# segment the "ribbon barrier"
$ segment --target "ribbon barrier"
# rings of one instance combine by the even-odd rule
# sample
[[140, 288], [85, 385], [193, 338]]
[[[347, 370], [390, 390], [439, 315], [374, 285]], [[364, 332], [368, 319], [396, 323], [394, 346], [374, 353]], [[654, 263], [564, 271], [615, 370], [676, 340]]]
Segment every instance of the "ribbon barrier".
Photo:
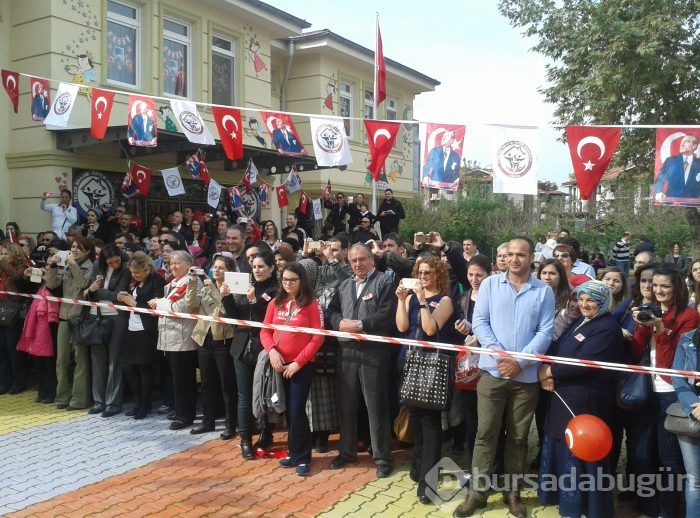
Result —
[[445, 344], [426, 341], [376, 335], [282, 325], [275, 325], [254, 321], [204, 315], [157, 310], [106, 303], [35, 294], [29, 294], [0, 290], [0, 294], [35, 299], [100, 308], [107, 308], [120, 311], [128, 311], [162, 317], [193, 319], [247, 327], [254, 327], [296, 333], [304, 333], [363, 341], [381, 342], [396, 345], [405, 345], [459, 352], [464, 351], [512, 359], [512, 358], [549, 363], [555, 363], [631, 373], [651, 374], [700, 379], [700, 372], [680, 370], [648, 366], [632, 365], [538, 354], [489, 349], [460, 345]]

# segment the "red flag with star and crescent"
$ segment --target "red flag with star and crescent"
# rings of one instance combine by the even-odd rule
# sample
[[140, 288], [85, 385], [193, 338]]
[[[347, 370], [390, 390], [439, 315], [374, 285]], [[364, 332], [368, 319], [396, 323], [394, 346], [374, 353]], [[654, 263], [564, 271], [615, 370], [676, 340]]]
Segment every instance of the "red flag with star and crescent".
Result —
[[371, 160], [367, 168], [371, 173], [374, 181], [378, 181], [386, 159], [391, 151], [400, 127], [400, 123], [386, 121], [372, 120], [365, 120], [364, 122], [367, 134]]
[[2, 68], [1, 75], [3, 86], [9, 97], [12, 103], [14, 113], [18, 113], [19, 93], [19, 73], [3, 69]]
[[621, 133], [621, 128], [608, 128], [584, 126], [566, 126], [566, 135], [576, 180], [581, 195], [581, 199], [588, 200], [594, 191], [608, 167], [610, 161], [618, 146]]
[[240, 110], [227, 107], [212, 106], [212, 112], [223, 148], [228, 158], [233, 161], [242, 159], [244, 155], [243, 148], [241, 114]]
[[332, 189], [330, 178], [329, 178], [326, 186], [323, 191], [321, 196], [324, 201], [329, 199], [331, 195]]
[[299, 203], [298, 208], [301, 213], [305, 215], [307, 214], [307, 208], [310, 200], [307, 194], [306, 194], [304, 190], [302, 190]]
[[123, 183], [121, 187], [122, 194], [127, 198], [131, 198], [139, 196], [145, 196], [149, 194], [152, 175], [152, 170], [132, 162], [129, 170], [126, 175]]
[[287, 194], [286, 187], [284, 184], [279, 186], [275, 187], [276, 194], [279, 208], [285, 207], [289, 205]]
[[115, 92], [94, 88], [93, 87], [92, 92], [91, 125], [91, 135], [95, 138], [100, 140], [104, 138], [112, 110]]

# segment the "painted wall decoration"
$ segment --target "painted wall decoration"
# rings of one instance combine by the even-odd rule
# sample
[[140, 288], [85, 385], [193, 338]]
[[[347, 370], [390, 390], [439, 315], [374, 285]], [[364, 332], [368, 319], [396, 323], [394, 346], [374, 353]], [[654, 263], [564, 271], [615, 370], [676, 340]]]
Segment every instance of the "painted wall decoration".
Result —
[[257, 77], [263, 71], [268, 70], [268, 66], [263, 59], [261, 55], [261, 47], [254, 29], [249, 23], [244, 26], [246, 53], [246, 60], [252, 64]]
[[86, 217], [87, 210], [93, 208], [102, 208], [113, 205], [114, 201], [114, 188], [111, 182], [104, 173], [97, 171], [91, 170], [75, 176], [73, 183], [73, 200], [78, 212], [82, 217]]
[[[79, 16], [79, 20], [82, 24], [82, 28], [79, 33], [73, 35], [72, 39], [66, 43], [60, 62], [66, 72], [70, 77], [70, 82], [77, 84], [84, 84], [97, 83], [97, 74], [95, 70], [94, 56], [99, 52], [97, 42], [98, 34], [96, 29], [100, 28], [100, 17], [101, 13], [93, 12], [92, 8], [99, 3], [82, 0], [61, 0], [65, 7]], [[89, 97], [91, 88], [83, 87], [78, 92]]]
[[322, 112], [324, 108], [332, 114], [334, 113], [334, 107], [335, 97], [337, 89], [337, 82], [335, 74], [331, 74], [328, 80], [326, 87], [326, 96], [323, 101], [322, 106]]

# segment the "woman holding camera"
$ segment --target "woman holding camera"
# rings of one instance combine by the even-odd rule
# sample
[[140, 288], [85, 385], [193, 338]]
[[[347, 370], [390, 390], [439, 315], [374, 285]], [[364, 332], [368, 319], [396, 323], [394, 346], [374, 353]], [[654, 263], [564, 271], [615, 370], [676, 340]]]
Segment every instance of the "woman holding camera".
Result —
[[[646, 418], [635, 420], [635, 456], [642, 464], [636, 473], [662, 477], [661, 483], [665, 489], [650, 497], [638, 496], [641, 511], [648, 516], [677, 516], [683, 489], [676, 487], [677, 477], [683, 473], [683, 464], [676, 436], [666, 431], [664, 425], [667, 407], [677, 399], [670, 377], [662, 375], [652, 375], [651, 383], [652, 389], [650, 400], [642, 411]], [[632, 339], [632, 353], [638, 361], [649, 351], [652, 367], [670, 368], [679, 342], [683, 334], [696, 328], [700, 322], [700, 316], [698, 312], [688, 307], [688, 292], [682, 272], [671, 265], [663, 264], [655, 268], [652, 280], [653, 293], [658, 306], [643, 305], [633, 308], [632, 315], [637, 324]]]
[[[158, 324], [158, 350], [163, 351], [173, 379], [175, 410], [174, 418], [170, 425], [170, 430], [181, 430], [191, 425], [196, 417], [197, 385], [196, 380], [197, 358], [197, 345], [192, 337], [193, 331], [196, 324], [196, 320], [171, 317], [161, 317]], [[175, 312], [192, 313], [199, 308], [187, 306], [185, 295], [190, 279], [189, 271], [194, 264], [194, 259], [190, 253], [183, 250], [174, 250], [169, 255], [169, 265], [173, 280], [164, 287], [164, 297], [149, 299], [148, 304], [151, 309]]]
[[[238, 396], [237, 418], [241, 439], [242, 457], [249, 461], [255, 458], [252, 442], [252, 435], [254, 427], [254, 419], [252, 409], [253, 377], [256, 362], [249, 355], [244, 355], [248, 346], [251, 353], [260, 343], [260, 329], [251, 327], [237, 326], [230, 350], [230, 354], [233, 358]], [[231, 294], [229, 287], [225, 283], [220, 286], [223, 305], [228, 315], [232, 318], [263, 322], [269, 302], [275, 298], [279, 289], [272, 252], [264, 249], [253, 256], [251, 268], [253, 280], [246, 294]], [[265, 449], [272, 444], [272, 430], [267, 422], [263, 422], [257, 446]]]
[[[453, 314], [453, 307], [451, 299], [447, 294], [449, 290], [449, 278], [446, 266], [438, 256], [427, 252], [417, 258], [413, 271], [413, 277], [419, 281], [411, 291], [401, 283], [396, 291], [398, 302], [396, 314], [396, 324], [399, 332], [405, 333], [407, 338], [419, 340], [440, 341], [439, 333]], [[427, 486], [426, 475], [440, 460], [442, 438], [441, 411], [410, 407], [410, 426], [414, 444], [414, 455], [410, 473], [411, 479], [418, 483], [417, 495], [420, 502], [427, 505], [432, 502], [426, 494]]]
[[[197, 320], [192, 337], [199, 346], [198, 356], [201, 379], [201, 388], [203, 407], [203, 419], [201, 424], [191, 429], [190, 433], [199, 434], [214, 431], [218, 402], [223, 399], [226, 421], [225, 428], [220, 437], [224, 440], [231, 440], [236, 434], [236, 378], [233, 363], [229, 355], [229, 349], [234, 333], [232, 325], [206, 320]], [[222, 301], [221, 287], [224, 283], [225, 272], [237, 271], [234, 259], [219, 255], [215, 260], [212, 269], [213, 281], [204, 275], [204, 270], [196, 270], [191, 274], [185, 297], [187, 307], [197, 308], [197, 313], [214, 317], [225, 317], [226, 313]], [[200, 290], [199, 275], [203, 278], [204, 287]]]

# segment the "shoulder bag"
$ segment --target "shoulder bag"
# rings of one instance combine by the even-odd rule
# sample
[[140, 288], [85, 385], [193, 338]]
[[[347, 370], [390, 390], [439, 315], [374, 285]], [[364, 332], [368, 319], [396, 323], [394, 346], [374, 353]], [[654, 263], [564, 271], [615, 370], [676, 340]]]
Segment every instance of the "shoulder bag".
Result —
[[[645, 407], [651, 398], [652, 390], [652, 384], [651, 375], [647, 373], [630, 373], [625, 375], [617, 395], [617, 402], [619, 407], [626, 410], [639, 410]], [[646, 352], [639, 363], [640, 366], [650, 366], [650, 350], [648, 347]]]
[[[700, 437], [700, 422], [689, 417], [684, 411], [680, 402], [674, 402], [666, 410], [666, 417], [664, 423], [664, 428], [669, 432], [674, 434], [683, 436]], [[696, 342], [699, 337], [697, 330], [693, 338], [696, 348], [696, 369], [700, 362], [700, 348]]]
[[84, 306], [79, 317], [69, 319], [70, 341], [72, 346], [89, 346], [104, 345], [109, 343], [111, 336], [114, 318], [105, 318], [102, 316], [99, 307], [96, 315], [91, 315], [89, 306]]

